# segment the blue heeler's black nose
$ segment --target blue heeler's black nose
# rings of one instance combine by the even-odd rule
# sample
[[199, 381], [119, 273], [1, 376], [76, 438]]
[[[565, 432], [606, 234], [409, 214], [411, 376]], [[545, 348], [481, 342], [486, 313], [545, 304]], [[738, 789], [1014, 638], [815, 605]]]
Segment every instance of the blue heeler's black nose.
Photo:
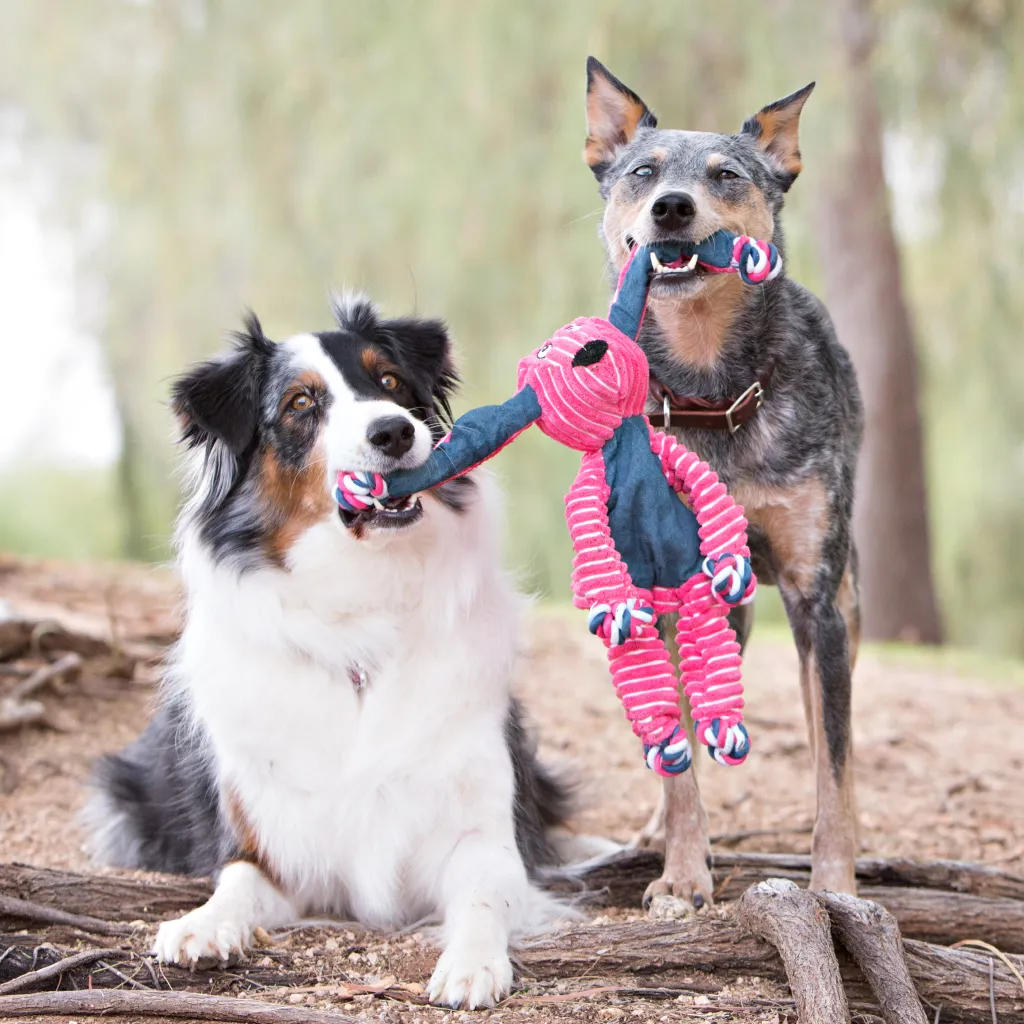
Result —
[[680, 192], [671, 192], [660, 195], [653, 203], [651, 209], [652, 218], [656, 226], [664, 231], [669, 232], [680, 230], [687, 227], [692, 220], [696, 213], [696, 206], [692, 197], [688, 194]]
[[367, 429], [367, 440], [375, 447], [390, 457], [399, 458], [411, 449], [415, 436], [415, 430], [411, 420], [402, 416], [385, 416], [370, 423]]

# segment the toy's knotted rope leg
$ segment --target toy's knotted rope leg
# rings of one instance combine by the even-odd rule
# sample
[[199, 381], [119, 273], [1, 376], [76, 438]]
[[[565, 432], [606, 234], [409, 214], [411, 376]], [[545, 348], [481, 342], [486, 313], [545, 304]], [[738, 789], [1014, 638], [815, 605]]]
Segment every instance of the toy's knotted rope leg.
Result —
[[686, 771], [691, 762], [689, 742], [679, 723], [678, 685], [667, 650], [658, 633], [650, 603], [641, 599], [612, 541], [607, 512], [609, 490], [600, 452], [585, 454], [581, 470], [566, 498], [566, 519], [575, 550], [573, 580], [573, 593], [588, 607], [591, 630], [601, 637], [608, 649], [613, 684], [635, 732], [644, 743], [647, 764], [659, 774], [668, 776]]
[[635, 635], [614, 646], [605, 638], [613, 684], [636, 734], [644, 742], [644, 754], [647, 765], [660, 775], [669, 776], [680, 774], [689, 768], [692, 758], [689, 741], [679, 721], [678, 684], [666, 647], [660, 636], [656, 624], [641, 625]]
[[700, 739], [719, 762], [733, 765], [745, 759], [750, 743], [742, 721], [743, 696], [740, 647], [727, 620], [728, 607], [752, 600], [757, 583], [750, 571], [745, 517], [710, 467], [668, 435], [651, 430], [651, 444], [671, 485], [688, 496], [697, 518], [704, 565], [703, 574], [692, 577], [680, 588], [681, 610], [677, 633], [682, 660], [683, 682]]
[[744, 760], [750, 748], [749, 736], [742, 722], [743, 697], [741, 648], [727, 619], [727, 611], [714, 597], [710, 580], [703, 574], [691, 578], [681, 589], [682, 607], [677, 630], [682, 666], [683, 688], [689, 701], [698, 739], [707, 746], [711, 755], [721, 764], [738, 764]]

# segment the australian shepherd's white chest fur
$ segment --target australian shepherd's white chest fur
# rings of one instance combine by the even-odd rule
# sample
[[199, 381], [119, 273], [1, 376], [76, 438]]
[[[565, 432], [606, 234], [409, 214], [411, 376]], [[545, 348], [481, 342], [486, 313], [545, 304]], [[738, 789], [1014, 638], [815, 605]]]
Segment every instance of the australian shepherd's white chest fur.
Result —
[[517, 596], [504, 578], [493, 548], [493, 522], [481, 493], [462, 513], [435, 507], [416, 526], [387, 537], [347, 538], [336, 518], [312, 528], [291, 548], [288, 574], [272, 568], [243, 574], [211, 563], [200, 542], [185, 540], [182, 563], [189, 596], [188, 625], [180, 646], [174, 674], [208, 732], [222, 783], [229, 787], [235, 813], [259, 839], [260, 856], [302, 906], [350, 914], [376, 927], [408, 923], [436, 907], [438, 887], [453, 836], [485, 831], [510, 852], [515, 852], [512, 816], [513, 775], [503, 735], [516, 634]]
[[269, 343], [253, 317], [233, 354], [199, 367], [176, 384], [175, 406], [196, 460], [192, 493], [179, 526], [180, 563], [187, 594], [187, 622], [172, 661], [161, 709], [137, 743], [101, 764], [91, 813], [98, 856], [126, 866], [219, 875], [215, 893], [205, 906], [160, 927], [156, 953], [167, 962], [191, 963], [244, 949], [256, 927], [275, 928], [315, 912], [345, 915], [377, 927], [396, 927], [430, 917], [443, 917], [447, 944], [430, 986], [431, 999], [451, 1005], [488, 1006], [510, 989], [509, 939], [549, 919], [554, 907], [529, 881], [529, 871], [553, 856], [549, 832], [565, 811], [565, 795], [526, 745], [509, 685], [517, 644], [519, 597], [500, 565], [493, 489], [479, 474], [399, 510], [342, 515], [329, 495], [339, 469], [391, 470], [419, 465], [430, 454], [454, 379], [444, 330], [437, 322], [381, 320], [368, 302], [339, 304], [339, 331]]

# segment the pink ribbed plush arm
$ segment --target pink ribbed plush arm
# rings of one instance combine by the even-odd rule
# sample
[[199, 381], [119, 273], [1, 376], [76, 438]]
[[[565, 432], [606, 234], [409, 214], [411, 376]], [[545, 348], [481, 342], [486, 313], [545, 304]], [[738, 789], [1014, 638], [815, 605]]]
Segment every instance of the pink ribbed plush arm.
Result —
[[567, 524], [575, 552], [573, 563], [572, 586], [575, 606], [589, 610], [594, 604], [624, 601], [635, 594], [627, 569], [616, 550], [611, 537], [607, 508], [610, 490], [605, 478], [604, 461], [599, 451], [584, 454], [580, 470], [565, 500]]
[[669, 435], [650, 427], [651, 449], [660, 459], [665, 477], [673, 488], [687, 497], [698, 521], [702, 556], [716, 558], [726, 553], [750, 558], [746, 532], [747, 524], [742, 507], [737, 505], [709, 465]]

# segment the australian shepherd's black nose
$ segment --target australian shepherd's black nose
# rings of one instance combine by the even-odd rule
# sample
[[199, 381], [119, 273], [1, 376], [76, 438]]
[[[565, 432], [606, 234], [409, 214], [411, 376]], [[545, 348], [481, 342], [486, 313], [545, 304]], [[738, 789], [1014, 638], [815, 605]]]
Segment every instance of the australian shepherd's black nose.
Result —
[[174, 386], [173, 401], [190, 455], [190, 493], [176, 533], [188, 602], [185, 628], [171, 660], [160, 710], [138, 741], [100, 764], [91, 815], [96, 855], [114, 865], [218, 876], [215, 893], [204, 906], [160, 927], [156, 952], [166, 962], [190, 963], [243, 950], [257, 927], [276, 928], [310, 914], [334, 913], [380, 927], [402, 926], [433, 915], [444, 919], [447, 943], [429, 987], [432, 1000], [454, 1006], [490, 1006], [510, 989], [508, 942], [558, 911], [529, 881], [531, 870], [555, 858], [551, 831], [565, 816], [566, 793], [540, 766], [526, 741], [508, 688], [516, 651], [520, 599], [501, 566], [493, 489], [481, 472], [397, 509], [341, 514], [330, 496], [339, 469], [389, 471], [421, 464], [442, 432], [455, 379], [445, 327], [438, 321], [381, 318], [365, 299], [336, 303], [337, 330], [270, 342], [252, 315], [232, 351], [187, 373]]

